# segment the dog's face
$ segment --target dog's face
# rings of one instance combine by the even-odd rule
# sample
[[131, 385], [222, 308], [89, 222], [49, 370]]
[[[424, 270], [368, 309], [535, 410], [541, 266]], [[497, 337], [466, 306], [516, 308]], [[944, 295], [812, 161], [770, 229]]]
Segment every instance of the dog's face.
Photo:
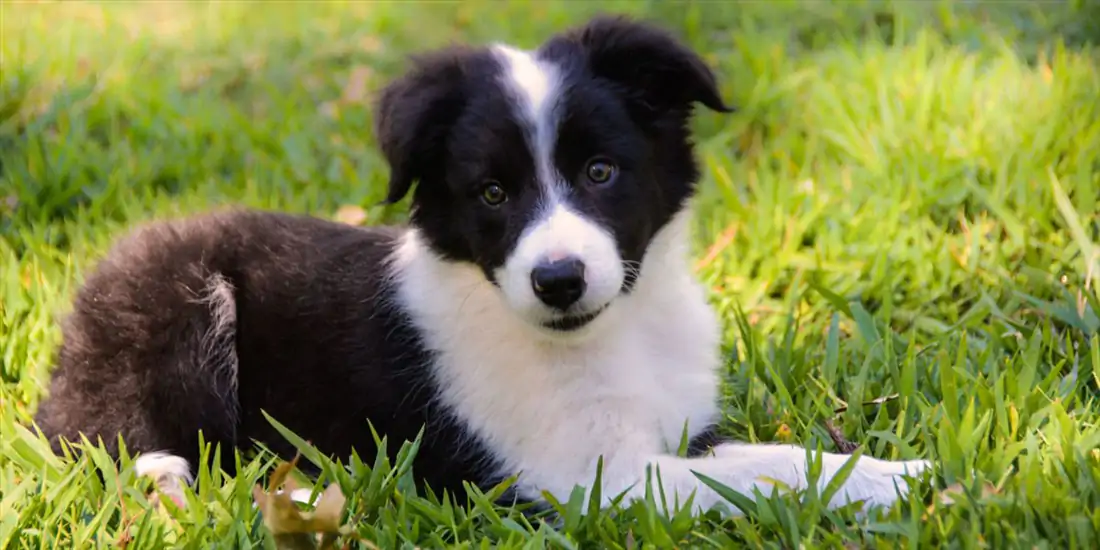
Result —
[[619, 18], [598, 18], [581, 28], [554, 37], [533, 53], [505, 47], [443, 50], [418, 59], [412, 71], [382, 91], [376, 115], [378, 140], [391, 168], [389, 203], [403, 199], [416, 180], [411, 220], [436, 253], [448, 260], [475, 263], [523, 320], [557, 333], [576, 331], [594, 319], [619, 296], [630, 292], [650, 240], [684, 205], [693, 192], [698, 175], [687, 125], [695, 102], [726, 113], [711, 72], [696, 55], [659, 30]]

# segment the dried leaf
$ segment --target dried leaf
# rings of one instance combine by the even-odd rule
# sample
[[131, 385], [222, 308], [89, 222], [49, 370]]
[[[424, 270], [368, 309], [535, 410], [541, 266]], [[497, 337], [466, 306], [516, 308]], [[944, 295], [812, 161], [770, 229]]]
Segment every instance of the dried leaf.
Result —
[[699, 271], [704, 269], [715, 261], [722, 252], [732, 244], [737, 235], [740, 226], [736, 221], [727, 226], [714, 242], [711, 244], [703, 258], [698, 261], [694, 267], [695, 271]]
[[350, 225], [359, 226], [363, 224], [367, 218], [367, 212], [362, 208], [355, 205], [345, 205], [338, 209], [335, 216], [337, 221], [343, 223]]
[[366, 35], [360, 39], [359, 44], [361, 50], [368, 53], [376, 53], [382, 50], [382, 42], [376, 35]]
[[336, 540], [342, 536], [353, 536], [353, 532], [341, 522], [346, 500], [337, 484], [330, 485], [322, 494], [312, 512], [301, 510], [292, 498], [291, 494], [296, 485], [289, 475], [299, 459], [296, 455], [292, 462], [279, 464], [271, 475], [269, 485], [273, 492], [265, 492], [259, 484], [253, 488], [253, 497], [261, 512], [265, 525], [275, 538], [276, 547], [282, 550], [292, 550], [307, 549], [311, 550], [336, 548]]
[[327, 118], [334, 119], [338, 118], [339, 114], [339, 107], [338, 102], [332, 101], [321, 103], [320, 108], [321, 114]]
[[[942, 490], [937, 496], [937, 500], [940, 505], [947, 506], [954, 504], [957, 501], [966, 497], [966, 490], [960, 483], [955, 483]], [[990, 482], [986, 481], [981, 488], [981, 495], [977, 498], [983, 498], [999, 494], [1000, 490], [995, 485]]]
[[372, 73], [371, 69], [364, 65], [357, 65], [352, 70], [342, 92], [341, 102], [351, 104], [361, 104], [367, 99], [368, 91], [368, 82]]

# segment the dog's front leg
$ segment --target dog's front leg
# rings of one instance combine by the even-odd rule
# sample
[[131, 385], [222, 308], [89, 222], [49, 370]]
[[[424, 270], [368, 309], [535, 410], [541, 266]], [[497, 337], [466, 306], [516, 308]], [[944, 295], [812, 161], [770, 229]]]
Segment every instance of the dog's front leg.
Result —
[[[650, 467], [650, 485], [656, 495], [658, 477], [670, 506], [675, 498], [681, 504], [694, 492], [694, 506], [700, 510], [707, 510], [722, 502], [736, 514], [738, 510], [696, 476], [696, 471], [751, 499], [755, 488], [770, 496], [776, 481], [794, 490], [807, 488], [810, 468], [805, 448], [791, 445], [749, 444], [727, 443], [715, 447], [712, 453], [696, 458], [684, 458], [668, 455], [652, 457], [645, 464]], [[925, 460], [888, 461], [867, 457], [860, 457], [848, 477], [829, 503], [833, 509], [857, 501], [864, 501], [864, 509], [874, 506], [890, 506], [909, 491], [905, 476], [917, 476], [930, 466]], [[821, 467], [817, 486], [822, 490], [852, 456], [824, 452], [820, 457]], [[645, 497], [646, 485], [643, 472], [640, 483], [633, 484], [627, 495], [630, 499]]]

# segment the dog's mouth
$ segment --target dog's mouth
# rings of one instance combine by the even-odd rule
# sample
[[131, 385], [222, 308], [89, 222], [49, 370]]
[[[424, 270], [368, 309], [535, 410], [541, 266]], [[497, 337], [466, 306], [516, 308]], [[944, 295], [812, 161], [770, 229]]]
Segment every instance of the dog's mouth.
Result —
[[543, 323], [543, 326], [552, 330], [560, 332], [568, 332], [575, 331], [586, 326], [594, 320], [608, 307], [604, 306], [591, 312], [579, 314], [569, 315], [551, 320]]

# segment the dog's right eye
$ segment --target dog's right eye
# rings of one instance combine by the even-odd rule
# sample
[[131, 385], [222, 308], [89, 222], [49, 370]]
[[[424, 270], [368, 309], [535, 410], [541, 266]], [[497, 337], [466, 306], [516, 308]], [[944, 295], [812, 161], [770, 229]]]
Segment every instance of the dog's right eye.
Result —
[[507, 194], [498, 182], [490, 180], [484, 183], [481, 190], [481, 200], [486, 204], [494, 207], [498, 206], [507, 200]]
[[585, 175], [590, 182], [597, 185], [605, 184], [614, 179], [617, 174], [617, 169], [615, 165], [606, 159], [600, 158], [590, 160], [586, 166]]

